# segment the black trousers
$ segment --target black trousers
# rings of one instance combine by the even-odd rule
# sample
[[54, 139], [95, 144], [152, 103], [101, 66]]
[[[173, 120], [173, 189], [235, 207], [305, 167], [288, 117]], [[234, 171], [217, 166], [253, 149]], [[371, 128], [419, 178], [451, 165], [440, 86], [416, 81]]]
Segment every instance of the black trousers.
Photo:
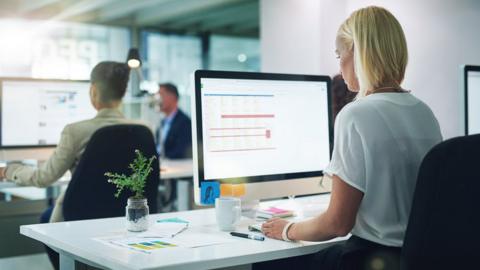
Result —
[[336, 244], [313, 254], [283, 259], [253, 264], [252, 270], [269, 269], [302, 269], [335, 270], [396, 270], [400, 269], [400, 254], [401, 248], [397, 247], [389, 247], [354, 236], [352, 236], [345, 242], [340, 244]]
[[[51, 263], [55, 270], [58, 270], [59, 268], [59, 254], [52, 249], [46, 245], [44, 245], [46, 251]], [[49, 223], [50, 218], [52, 214], [53, 209], [53, 205], [46, 210], [44, 212], [41, 216], [40, 219], [40, 223]]]

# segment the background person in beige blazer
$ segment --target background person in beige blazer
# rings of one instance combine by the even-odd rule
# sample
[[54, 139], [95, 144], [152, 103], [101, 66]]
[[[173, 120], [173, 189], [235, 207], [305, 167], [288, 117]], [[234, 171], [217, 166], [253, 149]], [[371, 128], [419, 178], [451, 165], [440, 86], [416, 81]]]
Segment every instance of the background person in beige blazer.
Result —
[[[129, 69], [126, 64], [117, 62], [101, 62], [94, 67], [91, 73], [90, 99], [93, 106], [98, 112], [94, 118], [70, 124], [65, 127], [62, 132], [60, 141], [51, 157], [43, 164], [37, 168], [20, 164], [11, 164], [6, 167], [0, 167], [0, 178], [12, 181], [19, 185], [26, 186], [46, 187], [52, 184], [65, 174], [68, 169], [73, 174], [87, 144], [90, 138], [97, 129], [110, 125], [134, 123], [136, 122], [126, 119], [119, 109], [122, 99], [125, 94], [129, 77]], [[62, 204], [63, 204], [64, 192], [57, 199], [50, 218], [50, 222], [54, 222], [63, 221]]]

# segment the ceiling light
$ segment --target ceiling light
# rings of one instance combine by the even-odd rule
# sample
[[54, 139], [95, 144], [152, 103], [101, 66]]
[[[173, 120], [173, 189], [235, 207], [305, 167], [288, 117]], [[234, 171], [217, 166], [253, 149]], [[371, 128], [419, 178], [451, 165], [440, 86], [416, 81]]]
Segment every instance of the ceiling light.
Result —
[[138, 68], [141, 66], [141, 62], [139, 52], [137, 48], [131, 48], [128, 53], [127, 59], [127, 63], [129, 67], [133, 69]]

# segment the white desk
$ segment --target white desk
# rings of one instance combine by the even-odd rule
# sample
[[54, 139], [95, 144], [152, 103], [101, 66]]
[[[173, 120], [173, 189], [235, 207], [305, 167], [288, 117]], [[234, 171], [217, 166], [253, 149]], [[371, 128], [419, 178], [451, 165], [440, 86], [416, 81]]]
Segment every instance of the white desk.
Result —
[[[71, 176], [69, 172], [68, 172], [57, 181], [52, 184], [51, 186], [59, 186], [68, 185], [69, 181], [70, 183], [70, 178]], [[17, 188], [22, 187], [24, 186], [20, 186], [12, 182], [2, 181], [0, 181], [0, 191], [3, 191], [4, 189]]]
[[160, 176], [162, 180], [170, 179], [185, 178], [193, 177], [193, 159], [180, 159], [178, 160], [160, 160], [161, 167]]
[[[346, 238], [339, 238], [324, 242], [305, 242], [291, 243], [270, 239], [259, 241], [233, 237], [236, 241], [232, 243], [196, 248], [182, 248], [178, 247], [161, 250], [151, 254], [145, 254], [123, 248], [106, 245], [91, 238], [104, 236], [111, 232], [123, 229], [125, 217], [117, 218], [55, 223], [51, 224], [25, 225], [20, 227], [21, 234], [42, 242], [59, 251], [62, 270], [75, 269], [75, 260], [100, 268], [125, 270], [178, 269], [209, 269], [240, 265], [314, 253]], [[200, 210], [152, 215], [150, 221], [162, 218], [178, 217], [190, 221], [190, 227], [183, 233], [196, 232], [202, 232], [206, 234], [223, 235], [229, 238], [228, 233], [219, 231], [216, 225], [214, 209]], [[317, 201], [322, 204], [320, 208], [326, 209], [329, 195], [320, 196], [298, 199], [303, 200]], [[238, 231], [245, 231], [248, 224], [256, 223], [252, 219], [242, 218]], [[269, 201], [270, 205], [275, 203]]]
[[[193, 163], [192, 159], [182, 159], [180, 160], [161, 160], [160, 176], [161, 180], [165, 180], [172, 179], [193, 177]], [[0, 191], [6, 194], [13, 195], [25, 198], [32, 199], [38, 199], [45, 196], [45, 191], [42, 189], [31, 189], [29, 190], [19, 186], [12, 182], [6, 182], [0, 181]], [[71, 176], [69, 171], [60, 179], [51, 185], [54, 187], [67, 185], [70, 181]], [[52, 187], [50, 185], [47, 189]]]
[[[163, 180], [173, 179], [180, 178], [193, 177], [193, 159], [181, 159], [179, 160], [161, 160], [160, 165], [160, 178]], [[69, 170], [62, 178], [55, 182], [52, 186], [60, 186], [68, 184], [70, 180], [71, 176]], [[0, 190], [7, 188], [19, 187], [14, 182], [6, 182], [0, 181]]]

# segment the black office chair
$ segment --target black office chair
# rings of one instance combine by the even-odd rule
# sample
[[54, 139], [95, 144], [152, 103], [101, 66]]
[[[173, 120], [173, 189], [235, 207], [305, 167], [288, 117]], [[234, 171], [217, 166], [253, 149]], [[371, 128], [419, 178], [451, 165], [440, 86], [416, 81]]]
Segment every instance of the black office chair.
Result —
[[480, 179], [480, 135], [452, 138], [434, 147], [425, 157], [420, 168], [410, 216], [402, 250], [401, 267], [405, 270], [428, 269], [480, 269]]
[[[65, 221], [124, 216], [127, 200], [132, 194], [124, 190], [119, 198], [114, 197], [116, 190], [114, 185], [107, 182], [107, 178], [103, 173], [110, 172], [130, 174], [128, 166], [135, 158], [135, 149], [139, 150], [148, 158], [154, 155], [158, 158], [154, 163], [153, 169], [147, 180], [145, 195], [148, 200], [150, 213], [158, 212], [157, 198], [159, 178], [158, 156], [152, 133], [147, 127], [140, 125], [113, 125], [98, 129], [90, 139], [68, 186], [63, 203], [63, 213]], [[57, 253], [46, 245], [46, 250], [54, 269], [59, 269], [59, 257]]]
[[158, 157], [152, 133], [147, 127], [140, 125], [114, 125], [99, 129], [93, 134], [83, 154], [68, 186], [63, 203], [63, 212], [65, 221], [124, 216], [127, 199], [134, 194], [124, 190], [118, 199], [114, 195], [116, 190], [115, 185], [107, 182], [107, 177], [103, 175], [108, 172], [132, 174], [128, 166], [135, 158], [135, 149], [139, 150], [147, 157], [156, 156], [153, 169], [147, 180], [145, 195], [148, 200], [150, 213], [157, 213], [157, 200], [159, 177]]

